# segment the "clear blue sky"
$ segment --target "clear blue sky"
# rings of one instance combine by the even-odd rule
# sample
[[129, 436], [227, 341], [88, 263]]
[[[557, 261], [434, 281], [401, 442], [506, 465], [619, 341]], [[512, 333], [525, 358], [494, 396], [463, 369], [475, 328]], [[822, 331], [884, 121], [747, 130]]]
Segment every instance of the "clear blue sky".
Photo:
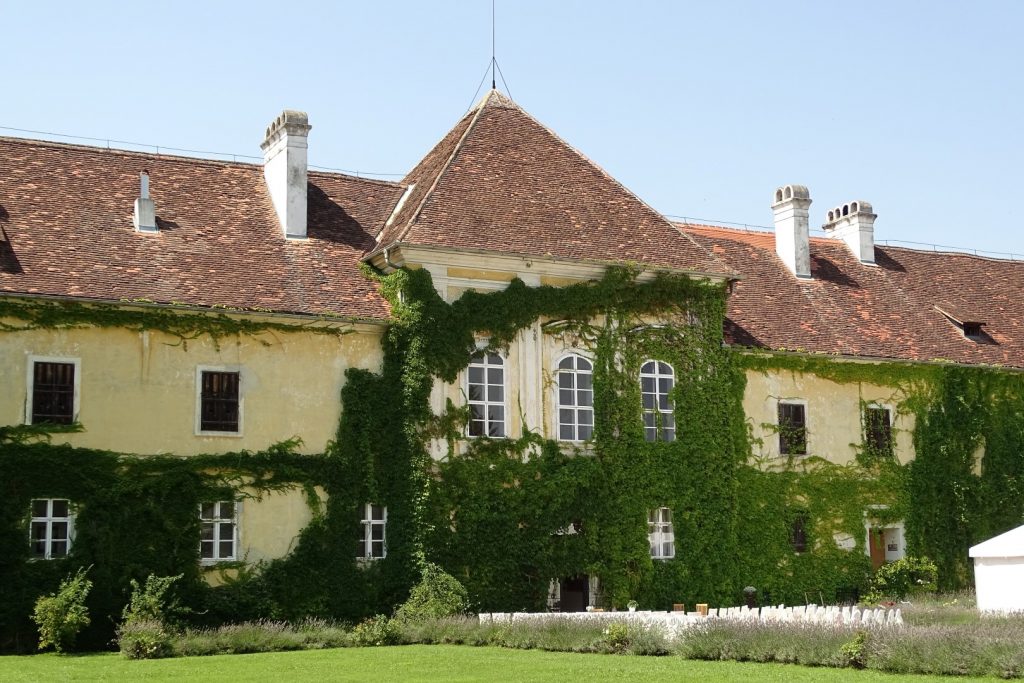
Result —
[[[497, 0], [497, 52], [510, 94], [522, 106], [664, 214], [770, 226], [770, 197], [775, 186], [796, 182], [810, 187], [812, 227], [819, 226], [828, 207], [854, 199], [870, 200], [877, 212], [876, 239], [901, 239], [1024, 254], [1024, 221], [1021, 217], [1024, 75], [1020, 31], [1024, 23], [1024, 2], [996, 1], [726, 2]], [[403, 174], [466, 112], [490, 59], [490, 0], [358, 2], [32, 2], [0, 0], [2, 96], [0, 126], [257, 156], [264, 128], [283, 107], [308, 110], [311, 122], [310, 163], [326, 167]]]

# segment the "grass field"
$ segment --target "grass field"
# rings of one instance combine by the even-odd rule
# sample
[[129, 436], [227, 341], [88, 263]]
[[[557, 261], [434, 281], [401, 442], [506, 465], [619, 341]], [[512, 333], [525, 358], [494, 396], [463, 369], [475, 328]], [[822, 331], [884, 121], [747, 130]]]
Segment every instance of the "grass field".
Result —
[[957, 683], [984, 679], [889, 675], [876, 672], [802, 667], [792, 665], [686, 661], [678, 657], [647, 657], [526, 651], [487, 647], [417, 645], [413, 646], [344, 649], [130, 661], [115, 654], [76, 656], [41, 655], [0, 657], [0, 681], [74, 681], [182, 680], [213, 681], [373, 681], [558, 681], [697, 681], [715, 683], [720, 681], [836, 682], [877, 683], [903, 681]]

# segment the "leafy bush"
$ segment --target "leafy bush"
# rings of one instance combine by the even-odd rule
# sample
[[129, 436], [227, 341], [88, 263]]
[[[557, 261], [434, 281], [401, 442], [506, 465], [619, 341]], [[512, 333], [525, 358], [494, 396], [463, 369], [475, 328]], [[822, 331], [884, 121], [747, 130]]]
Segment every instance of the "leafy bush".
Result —
[[871, 580], [869, 592], [863, 600], [868, 603], [874, 603], [886, 598], [902, 600], [912, 593], [935, 592], [938, 571], [935, 563], [926, 558], [906, 557], [894, 562], [884, 564], [878, 568]]
[[840, 651], [845, 658], [848, 665], [854, 668], [861, 669], [865, 667], [865, 651], [868, 638], [868, 633], [862, 630], [857, 632], [853, 639], [841, 646]]
[[91, 623], [85, 601], [92, 587], [92, 581], [86, 577], [88, 569], [80, 568], [74, 575], [70, 575], [62, 581], [56, 594], [41, 597], [37, 600], [32, 618], [39, 630], [39, 649], [45, 649], [51, 646], [60, 653], [72, 650], [79, 631]]
[[623, 652], [627, 650], [631, 643], [629, 628], [626, 623], [617, 622], [609, 625], [603, 632], [602, 645], [612, 652]]
[[398, 608], [395, 618], [403, 622], [442, 618], [459, 615], [466, 612], [469, 600], [467, 590], [460, 582], [437, 565], [429, 562], [424, 567], [421, 580], [412, 590], [408, 599]]
[[130, 581], [132, 592], [129, 602], [125, 607], [122, 615], [125, 622], [137, 620], [154, 620], [163, 624], [171, 623], [180, 616], [183, 612], [176, 599], [168, 599], [167, 594], [175, 582], [181, 579], [183, 575], [161, 577], [150, 574], [142, 586], [134, 579]]
[[122, 654], [129, 659], [146, 659], [167, 657], [172, 653], [174, 634], [169, 624], [183, 612], [174, 599], [168, 599], [167, 594], [175, 582], [182, 578], [182, 575], [161, 577], [150, 574], [141, 586], [134, 578], [130, 581], [132, 592], [129, 602], [123, 610], [123, 621], [117, 630], [118, 645]]
[[396, 622], [383, 615], [378, 615], [363, 621], [356, 625], [352, 632], [352, 640], [354, 645], [361, 646], [382, 646], [399, 644], [401, 640], [401, 633]]
[[127, 659], [152, 659], [170, 657], [173, 653], [174, 634], [169, 631], [160, 620], [149, 618], [136, 618], [124, 621], [117, 629], [117, 640], [120, 651]]

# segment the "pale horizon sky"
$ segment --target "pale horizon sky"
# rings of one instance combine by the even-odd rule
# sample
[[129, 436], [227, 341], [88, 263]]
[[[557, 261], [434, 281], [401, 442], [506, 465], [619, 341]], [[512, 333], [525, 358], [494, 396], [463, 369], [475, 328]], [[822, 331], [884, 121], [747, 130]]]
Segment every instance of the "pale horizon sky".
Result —
[[[498, 83], [519, 105], [665, 215], [770, 227], [772, 191], [781, 184], [800, 183], [812, 191], [811, 228], [819, 228], [829, 207], [856, 199], [870, 201], [877, 214], [876, 241], [901, 240], [1024, 255], [1024, 232], [1015, 219], [1024, 144], [1024, 87], [1019, 31], [1024, 22], [1024, 2], [993, 0], [972, 3], [867, 0], [857, 3], [721, 1], [716, 3], [497, 0], [497, 60], [508, 86]], [[56, 138], [8, 130], [14, 128], [257, 157], [265, 126], [285, 107], [310, 113], [310, 164], [349, 171], [393, 173], [396, 180], [416, 163], [490, 86], [489, 76], [477, 92], [491, 55], [491, 0], [394, 1], [389, 3], [141, 2], [29, 3], [0, 0], [0, 25], [6, 27], [0, 61], [6, 87], [0, 112], [1, 136]]]

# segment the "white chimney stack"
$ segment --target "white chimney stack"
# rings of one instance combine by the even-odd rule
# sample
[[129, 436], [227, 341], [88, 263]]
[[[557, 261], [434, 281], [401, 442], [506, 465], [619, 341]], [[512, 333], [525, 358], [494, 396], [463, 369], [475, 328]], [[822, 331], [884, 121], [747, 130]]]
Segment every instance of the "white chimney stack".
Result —
[[308, 134], [311, 128], [306, 113], [292, 110], [284, 110], [267, 129], [266, 138], [260, 146], [264, 153], [264, 174], [270, 196], [284, 233], [287, 238], [305, 238], [307, 233], [307, 187], [308, 173], [307, 162]]
[[800, 185], [787, 185], [776, 189], [772, 206], [774, 216], [775, 238], [777, 253], [786, 266], [797, 278], [811, 279], [809, 237], [809, 207], [812, 202], [807, 187]]
[[826, 221], [822, 228], [834, 238], [842, 239], [857, 258], [864, 264], [875, 264], [873, 228], [877, 215], [873, 213], [871, 204], [859, 199], [828, 211]]
[[149, 176], [148, 171], [143, 170], [140, 174], [140, 196], [135, 200], [133, 222], [136, 231], [143, 232], [158, 232], [155, 213], [155, 204], [149, 194]]

